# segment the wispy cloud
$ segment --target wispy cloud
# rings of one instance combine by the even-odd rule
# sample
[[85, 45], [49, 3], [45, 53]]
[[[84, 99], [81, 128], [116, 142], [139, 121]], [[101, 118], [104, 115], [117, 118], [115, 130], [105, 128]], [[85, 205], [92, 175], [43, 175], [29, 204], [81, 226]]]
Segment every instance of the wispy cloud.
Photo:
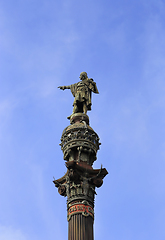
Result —
[[2, 131], [4, 131], [8, 125], [10, 120], [11, 120], [12, 115], [15, 108], [17, 104], [16, 100], [11, 98], [7, 98], [5, 99], [0, 101], [0, 139], [2, 136]]
[[29, 240], [29, 239], [20, 229], [16, 229], [10, 226], [4, 226], [0, 225], [0, 239], [3, 240]]

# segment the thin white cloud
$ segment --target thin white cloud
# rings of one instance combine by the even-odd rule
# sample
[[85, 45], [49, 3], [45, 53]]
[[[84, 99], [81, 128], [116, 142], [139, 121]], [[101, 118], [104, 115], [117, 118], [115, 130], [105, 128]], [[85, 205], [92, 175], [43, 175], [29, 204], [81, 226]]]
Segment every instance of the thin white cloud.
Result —
[[3, 131], [5, 126], [6, 127], [8, 123], [8, 122], [11, 118], [12, 114], [13, 111], [16, 106], [16, 101], [13, 99], [6, 98], [6, 99], [1, 100], [0, 103], [0, 138], [1, 136], [2, 129]]
[[154, 103], [154, 107], [159, 107], [164, 108], [165, 96], [165, 80], [164, 82], [165, 76], [165, 34], [164, 25], [160, 18], [156, 15], [151, 17], [148, 21], [146, 25], [146, 33], [144, 37], [145, 47], [144, 71], [144, 78], [146, 81], [148, 88], [148, 92], [152, 93], [152, 100]]
[[19, 229], [16, 229], [10, 226], [4, 226], [0, 225], [0, 239], [3, 240], [28, 240], [27, 236]]

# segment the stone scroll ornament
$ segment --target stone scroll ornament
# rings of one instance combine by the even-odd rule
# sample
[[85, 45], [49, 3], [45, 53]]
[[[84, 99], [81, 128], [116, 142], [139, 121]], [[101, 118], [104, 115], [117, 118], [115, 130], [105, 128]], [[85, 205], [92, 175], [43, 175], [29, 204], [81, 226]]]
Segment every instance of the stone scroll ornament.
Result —
[[[92, 78], [88, 78], [88, 77], [86, 72], [82, 72], [81, 74], [80, 72], [80, 77], [79, 77], [81, 81], [77, 83], [66, 86], [60, 86], [57, 88], [63, 89], [61, 90], [70, 89], [74, 97], [73, 108], [73, 113], [71, 114], [78, 113], [82, 113], [86, 114], [88, 110], [91, 110], [91, 104], [92, 106], [91, 97], [91, 93], [93, 92], [97, 94], [99, 93], [95, 82], [94, 82]], [[70, 117], [67, 118], [70, 119]]]

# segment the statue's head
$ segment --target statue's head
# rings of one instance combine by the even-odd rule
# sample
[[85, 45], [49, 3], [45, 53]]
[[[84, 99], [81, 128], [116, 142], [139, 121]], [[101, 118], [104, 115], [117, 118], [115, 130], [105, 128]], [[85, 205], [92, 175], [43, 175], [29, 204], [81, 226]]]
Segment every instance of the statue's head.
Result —
[[86, 72], [81, 72], [80, 75], [79, 79], [80, 78], [82, 80], [89, 78], [88, 77]]

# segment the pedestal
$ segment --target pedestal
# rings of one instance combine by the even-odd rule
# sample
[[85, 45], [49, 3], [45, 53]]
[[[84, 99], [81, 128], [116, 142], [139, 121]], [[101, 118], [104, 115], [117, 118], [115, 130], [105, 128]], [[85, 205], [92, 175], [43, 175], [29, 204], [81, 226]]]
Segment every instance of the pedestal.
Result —
[[94, 201], [96, 193], [95, 191], [96, 187], [100, 187], [103, 183], [103, 179], [108, 173], [106, 169], [101, 167], [100, 169], [93, 169], [92, 164], [97, 158], [96, 156], [100, 146], [98, 134], [89, 126], [89, 120], [88, 116], [82, 113], [73, 114], [70, 118], [70, 125], [64, 129], [62, 134], [61, 141], [60, 145], [63, 152], [64, 160], [66, 161], [67, 173], [61, 178], [53, 181], [55, 185], [58, 189], [59, 194], [63, 196], [67, 197], [67, 209], [68, 231], [68, 240], [93, 240], [94, 238], [93, 234], [94, 212]]

